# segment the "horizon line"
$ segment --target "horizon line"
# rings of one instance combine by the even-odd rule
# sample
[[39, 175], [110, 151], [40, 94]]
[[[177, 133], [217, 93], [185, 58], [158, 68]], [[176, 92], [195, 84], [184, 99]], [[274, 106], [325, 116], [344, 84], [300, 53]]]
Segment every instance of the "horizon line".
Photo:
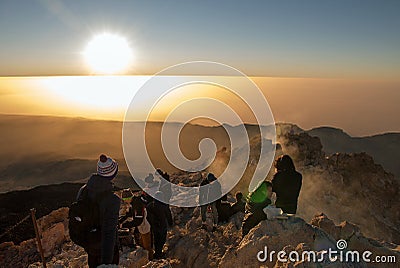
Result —
[[[73, 119], [87, 121], [98, 121], [120, 123], [124, 123], [124, 120], [108, 119], [94, 118], [79, 116], [58, 115], [48, 114], [26, 114], [22, 113], [18, 114], [0, 113], [0, 118], [1, 116], [32, 117], [53, 117], [61, 119]], [[304, 129], [295, 123], [289, 122], [277, 121], [279, 122], [275, 122], [275, 126], [280, 125], [286, 124], [296, 126], [304, 132], [307, 132], [315, 129], [328, 128], [337, 130], [341, 130], [345, 134], [352, 138], [365, 138], [378, 136], [383, 135], [400, 134], [400, 131], [390, 131], [371, 134], [360, 136], [353, 136], [349, 134], [346, 130], [338, 127], [327, 125], [321, 125], [312, 127], [308, 129]], [[221, 127], [225, 125], [232, 127], [236, 127], [240, 125], [238, 125], [233, 126], [227, 123], [219, 124], [214, 126], [210, 125], [206, 125], [197, 123], [177, 122], [153, 121], [148, 121], [148, 123], [154, 123], [165, 124], [163, 123], [172, 124], [189, 124], [193, 126], [199, 126], [212, 128], [213, 127]], [[252, 123], [246, 123], [241, 124], [241, 125], [250, 126], [260, 126], [260, 125]], [[145, 123], [145, 121], [128, 121], [134, 123]], [[269, 127], [268, 126], [262, 126], [263, 127]]]
[[[330, 76], [297, 76], [271, 75], [251, 75], [245, 74], [246, 77], [253, 78], [264, 78], [287, 79], [308, 79], [331, 80], [336, 80], [373, 81], [383, 81], [400, 82], [400, 79], [396, 78], [367, 77], [365, 78], [356, 76], [356, 77]], [[12, 75], [0, 75], [0, 79], [3, 78], [35, 78], [58, 77], [150, 77], [157, 76], [157, 73], [153, 74], [149, 74], [144, 74], [46, 74], [34, 74]], [[192, 74], [170, 74], [161, 76], [199, 76], [222, 77], [242, 77], [239, 75], [220, 75], [206, 74], [202, 75]]]

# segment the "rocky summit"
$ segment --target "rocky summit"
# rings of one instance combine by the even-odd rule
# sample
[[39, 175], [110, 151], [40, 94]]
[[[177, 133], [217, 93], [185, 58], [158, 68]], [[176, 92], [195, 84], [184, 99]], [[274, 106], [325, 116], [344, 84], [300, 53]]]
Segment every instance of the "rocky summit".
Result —
[[[298, 215], [285, 219], [263, 220], [244, 237], [241, 236], [241, 224], [244, 216], [242, 212], [234, 215], [227, 222], [219, 225], [216, 231], [202, 229], [199, 208], [187, 208], [171, 207], [173, 215], [174, 225], [169, 229], [167, 242], [165, 246], [166, 256], [163, 260], [149, 261], [147, 251], [139, 247], [121, 247], [120, 267], [399, 267], [400, 257], [400, 201], [397, 197], [400, 189], [398, 181], [392, 174], [387, 172], [366, 153], [339, 153], [327, 155], [324, 151], [319, 138], [310, 136], [296, 127], [284, 126], [289, 129], [279, 130], [277, 150], [276, 155], [288, 154], [293, 157], [296, 167], [303, 175], [303, 184], [299, 199]], [[87, 267], [87, 256], [84, 250], [70, 241], [67, 222], [68, 208], [62, 207], [39, 219], [39, 228], [42, 234], [43, 246], [48, 267]], [[0, 244], [0, 259], [1, 267], [42, 267], [34, 238], [19, 243], [7, 242]], [[361, 260], [357, 262], [346, 260], [336, 262], [326, 256], [325, 252], [330, 249], [347, 254], [370, 251], [370, 259], [380, 256], [394, 258], [395, 262], [382, 264]], [[171, 175], [171, 181], [177, 184], [188, 185], [197, 185], [201, 178], [198, 173], [176, 173]], [[224, 160], [228, 150], [219, 150], [217, 156]], [[257, 148], [260, 138], [253, 138], [250, 147]], [[252, 153], [249, 166], [257, 159], [258, 155]], [[280, 259], [277, 252], [294, 258]], [[248, 179], [245, 174], [240, 185], [246, 185]], [[310, 252], [314, 253], [319, 262], [313, 262]], [[298, 256], [309, 256], [304, 259]], [[211, 222], [211, 216], [207, 219]]]
[[[273, 219], [263, 221], [251, 230], [249, 234], [242, 238], [240, 230], [243, 213], [237, 213], [226, 223], [220, 225], [217, 230], [213, 232], [201, 229], [201, 222], [198, 209], [186, 209], [174, 208], [174, 221], [180, 221], [190, 214], [194, 216], [187, 221], [177, 224], [168, 231], [168, 239], [165, 247], [166, 253], [166, 259], [148, 262], [148, 252], [139, 247], [135, 248], [123, 247], [120, 259], [120, 267], [377, 267], [376, 264], [367, 263], [362, 261], [360, 263], [350, 262], [336, 263], [321, 257], [323, 250], [337, 249], [336, 242], [340, 239], [345, 239], [347, 246], [345, 250], [362, 252], [367, 250], [372, 252], [373, 256], [393, 256], [400, 261], [400, 250], [397, 245], [390, 243], [383, 243], [367, 237], [363, 235], [358, 226], [348, 222], [343, 222], [337, 225], [324, 214], [317, 215], [308, 223], [299, 217], [292, 217], [286, 220]], [[48, 267], [85, 267], [87, 263], [87, 256], [83, 249], [73, 244], [69, 239], [66, 223], [67, 219], [67, 208], [62, 208], [39, 220], [40, 224], [47, 229], [42, 234], [44, 247], [48, 262]], [[34, 240], [29, 240], [17, 245], [3, 243], [0, 248], [0, 256], [4, 267], [42, 267], [39, 259]], [[317, 257], [323, 260], [317, 264], [300, 259], [281, 262], [274, 253], [270, 259], [264, 259], [263, 254], [267, 248], [267, 253], [283, 251], [294, 256], [301, 256], [304, 251], [314, 251]], [[398, 263], [386, 263], [384, 267], [398, 267]], [[262, 251], [261, 262], [257, 257]]]

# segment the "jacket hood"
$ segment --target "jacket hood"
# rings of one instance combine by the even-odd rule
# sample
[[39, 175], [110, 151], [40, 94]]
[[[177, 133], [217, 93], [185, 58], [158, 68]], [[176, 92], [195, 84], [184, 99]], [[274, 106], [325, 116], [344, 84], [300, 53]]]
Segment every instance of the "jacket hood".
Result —
[[101, 176], [96, 174], [93, 174], [90, 178], [87, 183], [87, 187], [90, 199], [91, 198], [93, 198], [105, 192], [112, 192], [113, 190], [113, 184], [110, 179]]

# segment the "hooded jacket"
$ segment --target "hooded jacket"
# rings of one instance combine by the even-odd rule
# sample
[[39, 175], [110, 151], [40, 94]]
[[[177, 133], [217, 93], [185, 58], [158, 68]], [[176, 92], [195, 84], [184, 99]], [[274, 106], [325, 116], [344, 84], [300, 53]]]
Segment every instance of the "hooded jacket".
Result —
[[89, 251], [94, 250], [101, 250], [101, 263], [108, 264], [112, 262], [114, 253], [114, 249], [117, 245], [117, 232], [119, 212], [121, 202], [119, 197], [113, 193], [113, 184], [110, 179], [101, 176], [97, 174], [93, 174], [88, 181], [80, 190], [77, 196], [78, 200], [84, 188], [86, 187], [89, 198], [98, 202], [99, 206], [99, 211], [101, 234], [101, 245], [95, 245], [93, 249], [89, 249]]

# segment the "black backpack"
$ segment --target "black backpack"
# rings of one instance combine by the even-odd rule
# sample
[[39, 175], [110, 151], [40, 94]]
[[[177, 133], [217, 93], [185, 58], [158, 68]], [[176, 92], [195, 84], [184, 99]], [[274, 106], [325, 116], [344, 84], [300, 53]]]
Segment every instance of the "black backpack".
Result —
[[132, 221], [128, 221], [123, 224], [124, 229], [125, 228], [129, 228], [136, 227], [142, 224], [144, 220], [145, 214], [145, 204], [141, 197], [139, 196], [133, 196], [131, 202], [131, 207], [127, 215], [128, 217], [132, 217]]
[[132, 223], [134, 227], [141, 225], [143, 223], [145, 215], [145, 204], [140, 196], [134, 196], [131, 201], [131, 204], [132, 208], [131, 208], [133, 220]]
[[101, 234], [100, 230], [101, 226], [100, 224], [99, 201], [103, 195], [99, 196], [96, 200], [91, 200], [88, 195], [88, 191], [85, 185], [82, 190], [78, 200], [72, 204], [69, 208], [69, 234], [71, 239], [74, 243], [87, 249], [92, 245], [101, 243]]

